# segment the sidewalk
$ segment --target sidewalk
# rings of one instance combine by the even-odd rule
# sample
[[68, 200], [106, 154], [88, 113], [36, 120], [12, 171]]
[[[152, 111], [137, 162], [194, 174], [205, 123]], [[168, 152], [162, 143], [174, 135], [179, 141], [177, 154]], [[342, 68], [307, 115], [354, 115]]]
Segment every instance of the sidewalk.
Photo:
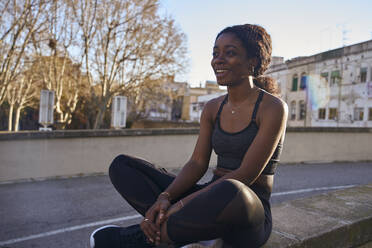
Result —
[[372, 241], [370, 242], [369, 242], [361, 246], [356, 247], [358, 248], [372, 248]]
[[273, 232], [268, 242], [264, 247], [269, 248], [300, 247], [322, 247], [326, 248], [335, 247], [339, 248], [346, 247], [359, 247], [366, 248], [371, 246], [372, 236], [372, 184], [360, 186], [344, 190], [327, 193], [308, 198], [295, 200], [274, 206], [272, 210], [273, 214]]

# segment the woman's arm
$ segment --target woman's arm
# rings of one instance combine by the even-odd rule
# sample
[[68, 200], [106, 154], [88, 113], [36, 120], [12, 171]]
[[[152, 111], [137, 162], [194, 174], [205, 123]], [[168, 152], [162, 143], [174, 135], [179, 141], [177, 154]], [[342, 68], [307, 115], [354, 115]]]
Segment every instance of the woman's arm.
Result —
[[162, 194], [160, 194], [157, 200], [146, 213], [144, 221], [142, 221], [141, 226], [142, 229], [148, 238], [153, 242], [157, 243], [160, 239], [160, 227], [164, 220], [166, 212], [171, 205], [171, 201], [177, 198], [197, 183], [198, 180], [204, 175], [208, 168], [212, 149], [211, 142], [211, 137], [213, 130], [214, 120], [213, 115], [216, 104], [216, 99], [215, 99], [208, 102], [205, 106], [202, 113], [200, 123], [200, 130], [197, 142], [191, 157], [189, 161], [185, 165], [181, 171], [175, 179]]
[[194, 150], [190, 159], [185, 165], [175, 179], [169, 186], [165, 191], [169, 193], [171, 200], [173, 200], [177, 198], [197, 183], [200, 178], [205, 174], [208, 168], [211, 152], [212, 151], [211, 138], [213, 130], [214, 122], [214, 117], [213, 111], [216, 105], [215, 100], [210, 100], [205, 106], [202, 113], [200, 121], [200, 130], [198, 138]]

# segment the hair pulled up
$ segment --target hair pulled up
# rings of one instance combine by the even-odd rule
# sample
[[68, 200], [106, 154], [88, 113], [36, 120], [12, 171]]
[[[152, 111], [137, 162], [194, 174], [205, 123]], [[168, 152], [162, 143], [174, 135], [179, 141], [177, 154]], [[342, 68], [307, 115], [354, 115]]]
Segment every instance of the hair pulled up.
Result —
[[254, 68], [253, 73], [254, 80], [254, 84], [259, 87], [274, 95], [280, 96], [280, 91], [278, 85], [274, 79], [267, 76], [263, 76], [263, 74], [267, 69], [271, 61], [272, 45], [271, 37], [264, 28], [258, 25], [248, 24], [242, 25], [236, 25], [228, 27], [224, 29], [217, 35], [216, 39], [224, 33], [231, 33], [235, 34], [238, 39], [240, 39], [246, 50], [248, 58], [257, 58], [257, 64]]

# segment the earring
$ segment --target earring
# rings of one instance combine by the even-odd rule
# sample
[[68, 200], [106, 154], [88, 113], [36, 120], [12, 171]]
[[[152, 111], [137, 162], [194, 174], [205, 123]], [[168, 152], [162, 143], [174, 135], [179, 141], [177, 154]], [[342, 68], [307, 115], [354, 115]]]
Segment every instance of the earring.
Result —
[[254, 76], [254, 66], [252, 66], [251, 75]]

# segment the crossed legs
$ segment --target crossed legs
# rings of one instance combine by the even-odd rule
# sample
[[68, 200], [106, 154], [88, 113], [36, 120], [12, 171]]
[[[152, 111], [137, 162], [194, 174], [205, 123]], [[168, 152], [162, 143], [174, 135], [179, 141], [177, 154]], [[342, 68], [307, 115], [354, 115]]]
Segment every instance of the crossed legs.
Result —
[[[271, 222], [266, 221], [271, 218], [271, 213], [270, 218], [266, 218], [270, 207], [263, 204], [259, 197], [248, 187], [242, 183], [236, 180], [229, 179], [216, 184], [209, 190], [199, 195], [190, 201], [181, 209], [177, 212], [171, 215], [162, 227], [162, 240], [170, 240], [179, 244], [185, 244], [203, 240], [208, 240], [222, 237], [225, 242], [235, 247], [254, 247], [258, 247], [265, 243], [269, 236], [271, 231]], [[143, 160], [124, 155], [120, 155], [114, 159], [109, 170], [109, 176], [114, 186], [124, 199], [141, 214], [145, 215], [146, 211], [151, 207], [156, 200], [159, 194], [166, 189], [176, 176], [156, 168], [151, 164]], [[202, 188], [204, 185], [196, 185], [181, 197], [183, 197]]]

